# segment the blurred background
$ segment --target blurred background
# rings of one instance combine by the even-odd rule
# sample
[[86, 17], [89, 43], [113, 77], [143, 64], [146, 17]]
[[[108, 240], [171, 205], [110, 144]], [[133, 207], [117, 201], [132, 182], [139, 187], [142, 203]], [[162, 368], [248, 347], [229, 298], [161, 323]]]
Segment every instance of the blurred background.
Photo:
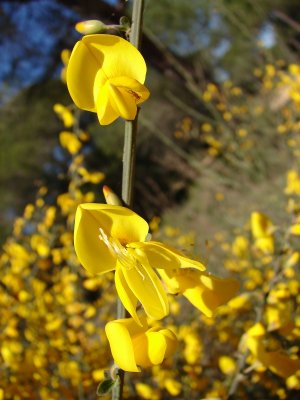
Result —
[[[239, 196], [231, 191], [232, 186], [244, 185], [245, 181], [271, 179], [275, 186], [278, 178], [277, 163], [289, 161], [283, 151], [278, 153], [278, 139], [271, 138], [276, 121], [271, 109], [272, 102], [281, 101], [272, 87], [266, 95], [260, 96], [265, 73], [276, 74], [276, 70], [266, 69], [266, 65], [275, 65], [284, 72], [289, 64], [298, 62], [300, 41], [299, 9], [297, 0], [257, 1], [236, 1], [216, 0], [209, 2], [198, 0], [189, 1], [163, 0], [159, 2], [146, 1], [142, 52], [148, 64], [147, 83], [151, 90], [151, 100], [142, 108], [136, 190], [136, 205], [148, 218], [174, 206], [185, 198], [190, 187], [200, 184], [200, 198], [196, 199], [201, 214], [211, 213], [210, 206], [215, 208], [215, 196], [221, 198], [224, 191], [230, 196]], [[108, 24], [118, 23], [120, 16], [130, 14], [130, 1], [70, 1], [42, 0], [38, 1], [1, 1], [0, 8], [1, 31], [0, 45], [2, 57], [0, 69], [1, 120], [0, 131], [0, 182], [1, 186], [0, 209], [1, 242], [10, 231], [13, 219], [22, 212], [23, 207], [34, 198], [36, 188], [43, 183], [59, 191], [56, 177], [64, 157], [57, 147], [61, 123], [53, 111], [53, 103], [71, 104], [66, 87], [60, 80], [62, 65], [60, 54], [63, 49], [71, 49], [80, 35], [74, 30], [74, 24], [81, 20], [97, 18]], [[120, 192], [120, 167], [122, 147], [122, 121], [104, 129], [98, 126], [95, 115], [82, 115], [82, 124], [91, 133], [95, 146], [95, 155], [90, 155], [91, 161], [108, 176], [107, 183]], [[241, 152], [232, 150], [233, 155], [223, 154], [228, 143], [215, 150], [215, 158], [202, 151], [213, 145], [212, 138], [218, 131], [222, 131], [222, 143], [229, 134], [235, 135], [237, 140], [244, 140], [236, 133], [239, 128], [253, 134], [255, 141], [263, 134], [262, 143], [249, 149], [248, 153], [255, 151], [254, 159], [250, 160]], [[254, 113], [254, 107], [267, 106], [260, 117], [259, 127], [244, 112], [234, 116], [230, 107], [250, 107]], [[226, 175], [230, 166], [234, 166], [236, 182], [226, 186]], [[232, 99], [216, 93], [224, 84]], [[190, 205], [183, 218], [195, 219]], [[226, 81], [239, 88], [232, 92]], [[272, 195], [264, 192], [259, 198]], [[239, 201], [234, 197], [229, 202]], [[257, 190], [264, 190], [262, 184]], [[234, 103], [227, 107], [226, 102]]]

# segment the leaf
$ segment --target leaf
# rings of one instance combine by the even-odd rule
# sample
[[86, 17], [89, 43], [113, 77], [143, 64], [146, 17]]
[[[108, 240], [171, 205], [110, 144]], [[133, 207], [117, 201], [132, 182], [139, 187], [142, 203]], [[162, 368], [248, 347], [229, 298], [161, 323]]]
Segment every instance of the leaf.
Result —
[[119, 384], [120, 383], [120, 379], [118, 376], [114, 381], [112, 378], [108, 378], [99, 383], [96, 394], [101, 397], [102, 397], [108, 394], [112, 390], [114, 386]]

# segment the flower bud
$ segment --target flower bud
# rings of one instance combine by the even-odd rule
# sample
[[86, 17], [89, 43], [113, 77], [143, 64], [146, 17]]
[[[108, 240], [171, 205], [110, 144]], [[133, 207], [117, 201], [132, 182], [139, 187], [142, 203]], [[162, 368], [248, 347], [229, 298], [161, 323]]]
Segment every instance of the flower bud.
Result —
[[111, 190], [111, 188], [106, 185], [104, 185], [103, 188], [103, 193], [107, 204], [114, 205], [122, 205], [122, 203], [118, 196]]
[[75, 25], [75, 29], [80, 33], [84, 35], [106, 32], [107, 28], [107, 26], [102, 22], [98, 20], [86, 20], [88, 21], [83, 21], [79, 22]]

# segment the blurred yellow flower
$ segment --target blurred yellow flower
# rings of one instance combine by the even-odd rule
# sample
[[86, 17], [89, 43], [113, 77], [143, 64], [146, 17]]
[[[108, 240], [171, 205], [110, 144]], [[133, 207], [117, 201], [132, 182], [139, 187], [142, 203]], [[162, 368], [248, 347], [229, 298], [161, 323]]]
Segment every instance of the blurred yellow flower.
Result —
[[167, 378], [164, 382], [164, 385], [167, 391], [174, 397], [179, 395], [182, 389], [182, 383], [176, 380], [171, 378]]
[[288, 170], [287, 175], [287, 185], [285, 189], [285, 193], [289, 195], [295, 194], [296, 195], [300, 195], [300, 179], [299, 175], [297, 171], [292, 169], [293, 170]]
[[154, 319], [161, 319], [169, 313], [169, 305], [166, 293], [161, 282], [153, 268], [158, 268], [175, 271], [180, 268], [195, 268], [201, 270], [205, 269], [204, 265], [199, 262], [189, 259], [174, 249], [159, 242], [145, 242], [148, 234], [149, 227], [146, 221], [134, 212], [124, 207], [113, 205], [89, 203], [78, 206], [75, 218], [74, 239], [75, 250], [79, 260], [87, 271], [94, 274], [101, 274], [115, 270], [115, 281], [117, 292], [124, 306], [134, 319], [139, 322], [136, 311], [137, 299], [141, 302], [147, 315]]
[[75, 120], [73, 115], [69, 108], [59, 103], [55, 103], [57, 104], [54, 104], [53, 109], [54, 111], [62, 121], [65, 127], [68, 128], [72, 127], [74, 124]]
[[133, 372], [141, 372], [139, 367], [149, 367], [155, 365], [159, 365], [167, 358], [173, 354], [177, 346], [177, 339], [175, 335], [171, 330], [167, 329], [152, 328], [148, 329], [146, 318], [141, 319], [142, 326], [138, 325], [132, 318], [109, 321], [105, 327], [106, 334], [108, 338], [113, 357], [117, 365], [123, 370]]
[[254, 357], [265, 367], [269, 369], [274, 373], [284, 378], [288, 378], [290, 376], [295, 374], [300, 368], [300, 359], [296, 359], [289, 357], [289, 355], [280, 349], [275, 351], [267, 351], [264, 339], [266, 331], [265, 330], [261, 323], [256, 323], [244, 334], [243, 341], [243, 345], [247, 347]]
[[97, 184], [101, 182], [105, 177], [104, 173], [100, 172], [89, 172], [86, 168], [82, 167], [79, 167], [77, 171], [82, 177], [83, 178], [83, 182], [89, 182], [95, 184]]
[[233, 373], [236, 369], [236, 362], [232, 357], [226, 356], [221, 356], [218, 361], [219, 367], [221, 370], [225, 375], [229, 375]]
[[158, 400], [160, 399], [159, 391], [156, 389], [155, 389], [149, 385], [141, 382], [137, 382], [135, 385], [135, 388], [137, 392], [141, 399]]
[[61, 71], [61, 79], [65, 84], [66, 82], [66, 76], [67, 66], [70, 58], [71, 52], [69, 49], [63, 49], [61, 53], [61, 59], [64, 66]]
[[68, 150], [69, 153], [73, 155], [77, 153], [80, 149], [82, 145], [80, 141], [75, 135], [74, 133], [66, 131], [62, 131], [59, 135], [59, 139], [61, 146], [67, 150]]
[[268, 254], [272, 254], [274, 251], [274, 242], [273, 233], [275, 228], [272, 222], [268, 217], [261, 213], [257, 212], [252, 212], [251, 217], [251, 230], [253, 237], [255, 240], [255, 247], [264, 253]]
[[143, 84], [145, 80], [146, 72], [146, 64], [141, 54], [131, 43], [117, 36], [104, 34], [97, 34], [85, 36], [76, 44], [72, 52], [68, 66], [67, 73], [67, 83], [70, 94], [75, 104], [80, 108], [89, 111], [97, 113], [99, 121], [101, 125], [107, 125], [111, 123], [119, 117], [129, 120], [133, 120], [137, 113], [137, 105], [146, 100], [149, 96], [149, 91]]

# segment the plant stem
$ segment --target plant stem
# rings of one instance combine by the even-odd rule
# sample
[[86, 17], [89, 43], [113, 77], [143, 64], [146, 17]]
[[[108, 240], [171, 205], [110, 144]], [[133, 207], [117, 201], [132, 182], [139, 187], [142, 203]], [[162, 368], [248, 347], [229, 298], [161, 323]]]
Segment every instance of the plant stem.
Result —
[[[123, 164], [122, 187], [122, 199], [127, 207], [131, 208], [133, 204], [133, 192], [135, 172], [136, 144], [138, 111], [135, 120], [125, 122], [124, 146], [123, 151]], [[144, 5], [144, 0], [133, 0], [132, 23], [130, 34], [130, 41], [135, 47], [139, 48], [140, 44], [142, 28], [142, 21]], [[119, 368], [118, 373], [119, 379], [119, 383], [114, 386], [112, 393], [112, 400], [121, 400], [122, 398], [125, 372]], [[118, 300], [117, 311], [117, 318], [120, 319], [126, 317], [126, 311], [119, 298]]]
[[138, 113], [134, 121], [125, 121], [124, 143], [123, 154], [123, 165], [122, 188], [122, 199], [127, 207], [131, 208], [133, 204], [133, 191], [135, 171], [136, 146], [137, 128], [137, 123]]

